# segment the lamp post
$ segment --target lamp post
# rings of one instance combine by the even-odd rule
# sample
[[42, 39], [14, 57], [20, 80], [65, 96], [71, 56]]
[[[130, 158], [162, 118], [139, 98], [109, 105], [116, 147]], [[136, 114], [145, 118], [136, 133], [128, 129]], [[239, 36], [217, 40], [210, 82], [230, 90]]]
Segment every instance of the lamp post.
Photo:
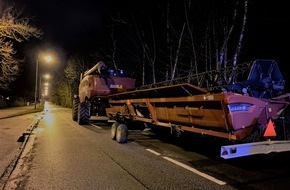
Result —
[[38, 58], [36, 61], [36, 67], [35, 82], [35, 92], [34, 96], [35, 94], [34, 105], [34, 109], [36, 109], [37, 98], [38, 86], [38, 76], [39, 68], [38, 70], [39, 64]]

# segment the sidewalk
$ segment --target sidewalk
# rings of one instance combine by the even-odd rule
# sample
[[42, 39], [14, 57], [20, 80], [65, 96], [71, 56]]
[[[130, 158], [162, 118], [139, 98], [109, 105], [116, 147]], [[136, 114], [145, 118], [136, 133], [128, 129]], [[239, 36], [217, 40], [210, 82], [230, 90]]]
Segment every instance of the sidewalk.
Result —
[[0, 109], [0, 119], [3, 119], [17, 116], [27, 114], [39, 112], [43, 110], [43, 106], [41, 105], [37, 105], [35, 110], [34, 108], [34, 105], [29, 105], [31, 106], [12, 107], [8, 108]]
[[[37, 104], [36, 109], [34, 109], [34, 105], [29, 106], [13, 107], [8, 108], [0, 109], [0, 177], [0, 189], [5, 189], [3, 188], [10, 179], [10, 176], [19, 162], [20, 162], [19, 158], [21, 158], [22, 154], [27, 146], [28, 139], [33, 139], [29, 138], [41, 117], [39, 117], [39, 113], [43, 110], [43, 105]], [[15, 117], [19, 115], [21, 117]]]

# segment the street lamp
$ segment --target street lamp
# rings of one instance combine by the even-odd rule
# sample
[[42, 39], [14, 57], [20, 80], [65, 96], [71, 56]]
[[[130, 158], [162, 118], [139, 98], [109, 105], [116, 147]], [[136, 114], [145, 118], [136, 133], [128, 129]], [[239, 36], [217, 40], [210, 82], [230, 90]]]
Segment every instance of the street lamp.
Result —
[[39, 83], [39, 89], [40, 87], [39, 92], [39, 99], [42, 99], [42, 93], [43, 89], [42, 86], [43, 88], [42, 78], [47, 79], [47, 81], [50, 77], [50, 75], [49, 74], [45, 74], [39, 77], [40, 80]]
[[38, 88], [37, 89], [38, 85], [38, 73], [39, 69], [38, 71], [39, 63], [38, 58], [36, 61], [36, 68], [35, 83], [35, 96], [34, 105], [34, 109], [36, 109], [37, 96], [37, 92]]
[[[37, 100], [38, 88], [38, 83], [39, 67], [39, 60], [37, 57], [36, 62], [36, 69], [35, 73], [36, 71], [35, 78], [35, 92], [34, 97], [35, 95], [34, 99], [35, 97], [34, 102], [34, 109], [36, 109]], [[48, 62], [48, 63], [52, 61], [52, 57], [50, 55], [47, 55], [43, 56], [44, 61]]]
[[44, 85], [44, 90], [43, 95], [44, 97], [48, 96], [49, 84], [47, 81]]

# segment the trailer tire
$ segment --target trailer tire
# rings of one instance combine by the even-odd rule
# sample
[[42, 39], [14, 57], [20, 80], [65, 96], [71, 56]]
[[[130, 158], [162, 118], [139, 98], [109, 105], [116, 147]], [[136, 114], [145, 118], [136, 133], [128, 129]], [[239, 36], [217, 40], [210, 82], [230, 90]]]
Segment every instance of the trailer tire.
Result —
[[125, 124], [121, 124], [117, 127], [116, 134], [116, 141], [119, 143], [125, 143], [127, 141], [128, 133], [128, 129], [126, 125]]
[[80, 102], [78, 98], [75, 98], [73, 101], [72, 113], [72, 117], [73, 121], [77, 121], [78, 119], [78, 114], [79, 104]]
[[116, 140], [116, 134], [117, 128], [120, 124], [117, 122], [116, 122], [112, 124], [111, 129], [111, 138], [114, 140]]
[[82, 102], [84, 103], [80, 103], [78, 107], [78, 123], [79, 125], [88, 124], [89, 122], [89, 108], [90, 108], [87, 102]]

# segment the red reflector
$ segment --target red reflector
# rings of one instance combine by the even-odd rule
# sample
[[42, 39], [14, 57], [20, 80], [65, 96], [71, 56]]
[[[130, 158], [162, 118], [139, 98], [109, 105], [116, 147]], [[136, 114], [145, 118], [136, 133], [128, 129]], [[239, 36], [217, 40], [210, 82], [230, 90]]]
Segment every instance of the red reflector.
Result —
[[225, 149], [222, 153], [222, 155], [228, 155], [228, 153]]

